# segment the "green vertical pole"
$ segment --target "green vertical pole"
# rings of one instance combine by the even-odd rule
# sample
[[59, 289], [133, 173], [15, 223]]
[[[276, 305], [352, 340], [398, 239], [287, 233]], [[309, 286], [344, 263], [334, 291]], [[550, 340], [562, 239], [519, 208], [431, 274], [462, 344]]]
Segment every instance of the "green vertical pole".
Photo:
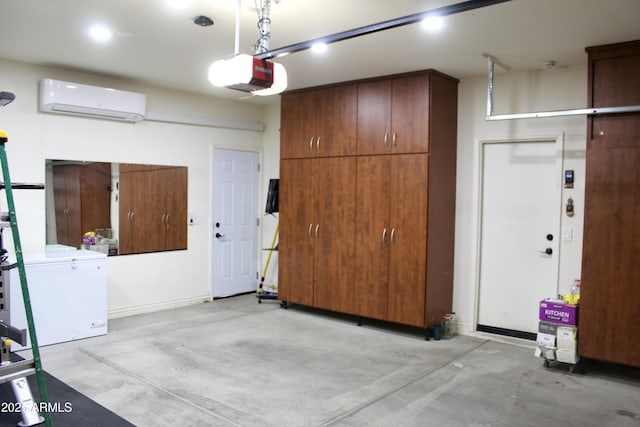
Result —
[[51, 414], [48, 409], [48, 395], [45, 382], [35, 328], [25, 269], [16, 216], [11, 183], [5, 147], [7, 141], [6, 137], [0, 136], [0, 160], [2, 168], [10, 221], [17, 263], [24, 303], [34, 362], [40, 397], [41, 402], [45, 403], [44, 419], [48, 427], [52, 426]]

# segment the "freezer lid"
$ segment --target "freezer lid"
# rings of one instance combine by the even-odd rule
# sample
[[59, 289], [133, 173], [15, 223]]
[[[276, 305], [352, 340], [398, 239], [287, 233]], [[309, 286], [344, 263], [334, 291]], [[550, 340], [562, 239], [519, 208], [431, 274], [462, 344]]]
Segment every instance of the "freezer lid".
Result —
[[[100, 252], [81, 249], [73, 251], [66, 250], [64, 251], [54, 251], [34, 253], [24, 253], [23, 258], [25, 266], [28, 265], [51, 264], [62, 263], [69, 263], [75, 260], [75, 262], [89, 262], [106, 260], [107, 256], [108, 255]], [[16, 261], [15, 254], [11, 254], [9, 258], [9, 263], [15, 263]]]

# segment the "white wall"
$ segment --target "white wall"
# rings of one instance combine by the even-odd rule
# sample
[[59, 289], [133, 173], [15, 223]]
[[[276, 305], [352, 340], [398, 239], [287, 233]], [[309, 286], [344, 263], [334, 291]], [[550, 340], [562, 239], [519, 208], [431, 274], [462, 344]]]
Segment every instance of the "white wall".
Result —
[[[575, 173], [575, 188], [570, 190], [562, 189], [562, 205], [557, 208], [562, 211], [567, 198], [571, 195], [575, 204], [575, 216], [570, 218], [563, 214], [561, 218], [561, 227], [570, 227], [574, 230], [572, 242], [561, 241], [559, 260], [559, 292], [563, 293], [569, 290], [575, 278], [580, 278], [581, 262], [584, 191], [584, 175], [586, 140], [586, 116], [568, 116], [560, 118], [529, 119], [505, 121], [486, 121], [487, 89], [487, 77], [461, 80], [459, 88], [457, 191], [454, 285], [454, 307], [461, 331], [469, 333], [475, 330], [476, 312], [475, 300], [477, 289], [477, 250], [479, 200], [478, 196], [480, 167], [479, 160], [479, 142], [485, 140], [498, 140], [564, 137], [563, 169], [573, 169]], [[494, 78], [494, 114], [500, 114], [582, 108], [587, 106], [587, 66], [580, 66], [564, 69], [518, 73], [497, 73]]]
[[[147, 110], [151, 112], [206, 117], [232, 122], [263, 122], [263, 107], [180, 92], [79, 72], [0, 60], [0, 90], [14, 92], [17, 100], [0, 110], [0, 128], [8, 132], [9, 140], [6, 146], [12, 182], [44, 182], [46, 158], [177, 165], [189, 167], [188, 211], [200, 214], [203, 223], [188, 227], [188, 250], [108, 257], [108, 308], [110, 318], [197, 302], [210, 298], [211, 274], [211, 259], [212, 153], [214, 147], [246, 149], [262, 152], [262, 132], [145, 121], [136, 124], [38, 113], [38, 87], [40, 78], [51, 78], [141, 92], [147, 94]], [[45, 244], [45, 191], [15, 190], [16, 208], [23, 252], [44, 252]], [[5, 239], [5, 246], [12, 251], [13, 245], [11, 239]], [[0, 200], [0, 207], [6, 211], [5, 197]]]
[[[260, 206], [264, 210], [268, 189], [269, 178], [279, 178], [280, 150], [280, 103], [265, 106], [264, 116], [265, 120], [264, 143], [263, 177], [262, 200]], [[262, 223], [262, 240], [264, 248], [268, 248], [272, 243], [278, 219], [277, 215], [271, 215], [263, 216]], [[265, 277], [264, 285], [264, 289], [268, 290], [272, 285], [277, 287], [278, 279], [278, 252], [273, 252]], [[262, 250], [260, 274], [263, 274], [269, 253]]]
[[[279, 177], [279, 104], [262, 107], [179, 92], [83, 73], [28, 65], [0, 60], [0, 90], [16, 92], [17, 99], [12, 105], [0, 109], [0, 128], [8, 131], [10, 138], [7, 149], [13, 182], [44, 182], [44, 158], [173, 164], [189, 166], [189, 211], [200, 214], [203, 224], [189, 227], [188, 250], [114, 257], [108, 258], [109, 317], [126, 315], [201, 301], [210, 298], [211, 273], [211, 183], [212, 179], [211, 158], [214, 146], [262, 151], [262, 189], [258, 208], [263, 212], [269, 178]], [[571, 195], [575, 202], [576, 214], [572, 219], [562, 215], [562, 227], [573, 227], [573, 241], [561, 242], [559, 281], [559, 291], [563, 293], [580, 274], [581, 262], [586, 121], [583, 116], [496, 122], [485, 122], [487, 83], [485, 77], [461, 80], [459, 90], [458, 155], [454, 305], [462, 332], [472, 332], [475, 327], [476, 261], [478, 207], [479, 141], [564, 136], [564, 169], [575, 169], [576, 183], [574, 190], [563, 190], [562, 201]], [[48, 77], [147, 93], [148, 110], [157, 113], [204, 116], [231, 121], [265, 123], [264, 132], [247, 131], [144, 121], [133, 124], [42, 114], [37, 112], [38, 80]], [[571, 68], [523, 73], [497, 73], [495, 77], [495, 114], [586, 107], [587, 66]], [[23, 248], [27, 252], [42, 252], [45, 244], [44, 191], [16, 191], [16, 204]], [[277, 221], [272, 217], [263, 217], [260, 246], [266, 248], [271, 242]], [[275, 261], [267, 275], [266, 284], [278, 281]], [[261, 267], [265, 264], [267, 253], [261, 251]]]

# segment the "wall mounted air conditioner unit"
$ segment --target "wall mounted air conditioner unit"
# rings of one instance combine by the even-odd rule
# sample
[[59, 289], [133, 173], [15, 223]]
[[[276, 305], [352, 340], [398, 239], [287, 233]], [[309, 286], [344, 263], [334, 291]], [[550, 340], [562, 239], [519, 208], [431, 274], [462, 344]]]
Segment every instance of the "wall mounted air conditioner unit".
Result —
[[144, 119], [146, 111], [146, 95], [138, 93], [61, 81], [50, 79], [43, 79], [40, 83], [40, 111], [44, 112], [75, 115], [87, 117], [136, 122]]

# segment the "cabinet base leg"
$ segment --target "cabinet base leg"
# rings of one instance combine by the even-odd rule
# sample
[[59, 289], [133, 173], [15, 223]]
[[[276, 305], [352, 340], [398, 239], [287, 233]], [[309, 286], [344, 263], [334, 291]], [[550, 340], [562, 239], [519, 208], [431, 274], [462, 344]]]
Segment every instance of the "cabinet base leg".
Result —
[[425, 327], [425, 340], [429, 341], [433, 336], [433, 331], [431, 327], [427, 327], [426, 329]]

